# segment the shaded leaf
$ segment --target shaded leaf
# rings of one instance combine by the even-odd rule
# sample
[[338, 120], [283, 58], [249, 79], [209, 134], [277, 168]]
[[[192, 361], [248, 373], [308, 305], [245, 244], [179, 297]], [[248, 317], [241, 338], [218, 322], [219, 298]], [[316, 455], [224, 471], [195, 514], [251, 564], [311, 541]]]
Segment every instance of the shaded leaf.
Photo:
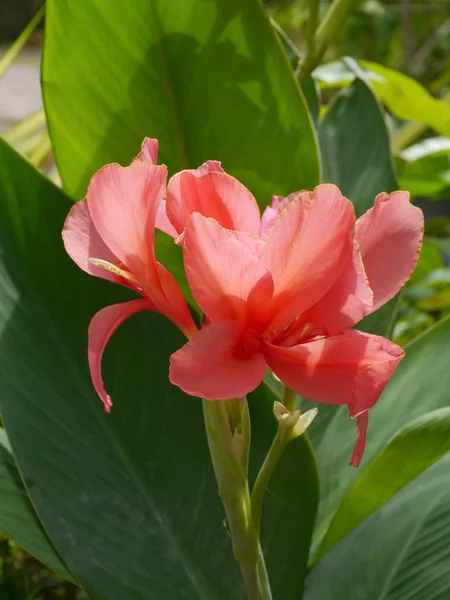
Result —
[[320, 420], [321, 412], [308, 430], [309, 435], [317, 456], [321, 485], [321, 499], [315, 528], [314, 553], [324, 536], [335, 513], [352, 484], [370, 464], [373, 459], [384, 449], [388, 441], [398, 429], [413, 419], [433, 410], [447, 406], [449, 400], [450, 372], [448, 368], [448, 356], [450, 352], [450, 319], [446, 318], [420, 336], [405, 348], [406, 354], [377, 403], [370, 411], [369, 425], [366, 450], [361, 466], [357, 469], [347, 466], [356, 437], [355, 423], [349, 419], [346, 407], [336, 409], [324, 419]]
[[448, 543], [450, 532], [450, 454], [448, 454], [391, 499], [340, 542], [316, 564], [308, 577], [305, 600], [366, 600], [369, 591], [371, 600], [444, 600], [450, 596], [450, 547]]
[[[180, 333], [159, 314], [142, 313], [134, 317], [116, 332], [104, 357], [104, 378], [115, 403], [111, 415], [105, 414], [91, 384], [86, 363], [87, 325], [97, 309], [130, 296], [129, 291], [84, 274], [70, 260], [63, 250], [60, 234], [71, 201], [4, 143], [0, 143], [0, 282], [2, 309], [0, 313], [0, 408], [11, 444], [35, 508], [58, 552], [92, 600], [123, 600], [131, 595], [137, 600], [244, 599], [240, 574], [232, 555], [229, 535], [223, 523], [225, 514], [219, 498], [207, 447], [200, 400], [186, 395], [167, 381], [169, 355], [185, 342]], [[263, 516], [263, 540], [280, 535], [286, 546], [285, 562], [295, 561], [298, 569], [287, 592], [293, 599], [301, 588], [317, 498], [317, 479], [312, 452], [305, 441], [291, 447], [274, 482], [274, 491], [294, 480], [293, 494], [283, 495], [283, 509], [300, 521], [273, 530], [280, 505], [267, 501]], [[274, 398], [264, 386], [253, 395], [261, 413], [253, 430], [256, 465], [272, 437], [272, 405]], [[268, 555], [269, 572], [277, 590], [284, 573], [279, 564], [280, 555]], [[299, 488], [312, 490], [300, 503], [296, 492]], [[303, 503], [310, 511], [309, 521], [297, 509]]]
[[445, 407], [420, 416], [400, 429], [384, 449], [354, 483], [349, 490], [333, 518], [315, 560], [320, 558], [404, 487], [450, 451], [450, 407]]
[[28, 552], [61, 577], [70, 581], [75, 582], [51, 544], [38, 519], [24, 487], [13, 457], [4, 430], [0, 429], [0, 530], [7, 535]]

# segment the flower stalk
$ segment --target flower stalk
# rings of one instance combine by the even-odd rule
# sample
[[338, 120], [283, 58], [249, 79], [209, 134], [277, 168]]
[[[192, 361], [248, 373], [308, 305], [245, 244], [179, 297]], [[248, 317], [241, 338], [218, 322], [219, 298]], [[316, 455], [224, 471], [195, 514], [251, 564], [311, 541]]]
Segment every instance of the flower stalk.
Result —
[[278, 421], [278, 430], [267, 455], [256, 479], [251, 495], [251, 509], [254, 525], [259, 536], [263, 502], [266, 489], [283, 453], [289, 442], [303, 433], [315, 417], [317, 413], [317, 408], [302, 414], [299, 409], [295, 410], [296, 398], [296, 393], [285, 386], [281, 404], [276, 402], [274, 406], [274, 413]]
[[[245, 400], [241, 410], [245, 423], [237, 424], [233, 432], [230, 422], [230, 414], [235, 415], [235, 400], [222, 402], [203, 400], [203, 408], [208, 444], [221, 499], [225, 508], [228, 524], [232, 538], [234, 556], [240, 567], [246, 589], [248, 600], [271, 600], [271, 594], [263, 558], [259, 546], [259, 540], [252, 516], [246, 468], [250, 438], [248, 414]], [[236, 453], [236, 433], [239, 429], [240, 442]], [[248, 449], [242, 449], [244, 440]]]

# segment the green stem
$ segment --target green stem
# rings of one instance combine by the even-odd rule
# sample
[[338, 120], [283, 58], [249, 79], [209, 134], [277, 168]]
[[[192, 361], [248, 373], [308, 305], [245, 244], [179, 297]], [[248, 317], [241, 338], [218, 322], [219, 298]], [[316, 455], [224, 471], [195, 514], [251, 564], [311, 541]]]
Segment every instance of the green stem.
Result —
[[[287, 445], [291, 439], [293, 427], [287, 427], [283, 424], [279, 423], [276, 435], [257, 477], [251, 495], [251, 510], [254, 524], [259, 535], [264, 495], [274, 471]], [[285, 386], [282, 401], [283, 405], [291, 412], [294, 412], [297, 394]]]
[[274, 471], [289, 441], [289, 435], [287, 435], [286, 429], [279, 425], [278, 430], [254, 484], [251, 496], [251, 509], [255, 526], [259, 535], [264, 495]]
[[[341, 33], [343, 25], [350, 11], [357, 0], [334, 0], [325, 14], [322, 21], [315, 32], [315, 37], [313, 45], [308, 43], [306, 55], [301, 67], [299, 75], [300, 79], [302, 79], [311, 73], [319, 63], [323, 56], [327, 48], [337, 35]], [[317, 26], [317, 21], [318, 7], [315, 6], [317, 0], [310, 0], [310, 14], [309, 18], [314, 20], [310, 27]], [[310, 26], [308, 22], [308, 29], [307, 38], [312, 35], [309, 31]]]
[[11, 65], [26, 44], [31, 35], [42, 19], [45, 13], [45, 4], [36, 14], [18, 37], [5, 53], [0, 61], [0, 77], [1, 79]]
[[[203, 400], [203, 408], [207, 437], [214, 470], [219, 490], [219, 494], [223, 502], [232, 539], [234, 556], [240, 566], [246, 589], [248, 600], [271, 600], [271, 595], [267, 580], [260, 577], [262, 556], [259, 555], [259, 541], [257, 532], [252, 519], [249, 490], [245, 468], [241, 457], [236, 456], [233, 434], [230, 424], [226, 402]], [[248, 444], [250, 434], [244, 436]]]
[[316, 47], [316, 33], [318, 25], [319, 9], [319, 0], [310, 0], [309, 5], [309, 16], [306, 29], [306, 45], [307, 53], [315, 57]]
[[295, 409], [296, 402], [297, 398], [297, 394], [294, 391], [287, 387], [284, 387], [283, 395], [282, 400], [282, 404], [292, 413]]

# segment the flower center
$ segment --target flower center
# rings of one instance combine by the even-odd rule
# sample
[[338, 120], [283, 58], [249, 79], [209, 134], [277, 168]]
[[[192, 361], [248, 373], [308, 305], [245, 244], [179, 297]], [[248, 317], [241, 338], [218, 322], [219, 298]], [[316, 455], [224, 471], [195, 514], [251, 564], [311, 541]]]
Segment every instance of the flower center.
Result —
[[234, 348], [234, 355], [237, 359], [242, 360], [247, 360], [252, 356], [258, 351], [260, 347], [262, 342], [256, 336], [249, 332], [245, 332]]

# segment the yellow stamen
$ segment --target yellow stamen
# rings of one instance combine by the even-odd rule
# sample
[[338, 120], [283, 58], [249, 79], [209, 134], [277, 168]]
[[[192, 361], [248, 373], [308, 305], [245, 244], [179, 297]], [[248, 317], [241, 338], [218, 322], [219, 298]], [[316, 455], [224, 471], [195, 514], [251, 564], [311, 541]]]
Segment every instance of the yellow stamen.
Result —
[[126, 279], [131, 282], [135, 285], [139, 285], [137, 281], [129, 272], [124, 270], [109, 262], [102, 259], [88, 258], [89, 262], [94, 265], [98, 267], [102, 268], [118, 276]]

